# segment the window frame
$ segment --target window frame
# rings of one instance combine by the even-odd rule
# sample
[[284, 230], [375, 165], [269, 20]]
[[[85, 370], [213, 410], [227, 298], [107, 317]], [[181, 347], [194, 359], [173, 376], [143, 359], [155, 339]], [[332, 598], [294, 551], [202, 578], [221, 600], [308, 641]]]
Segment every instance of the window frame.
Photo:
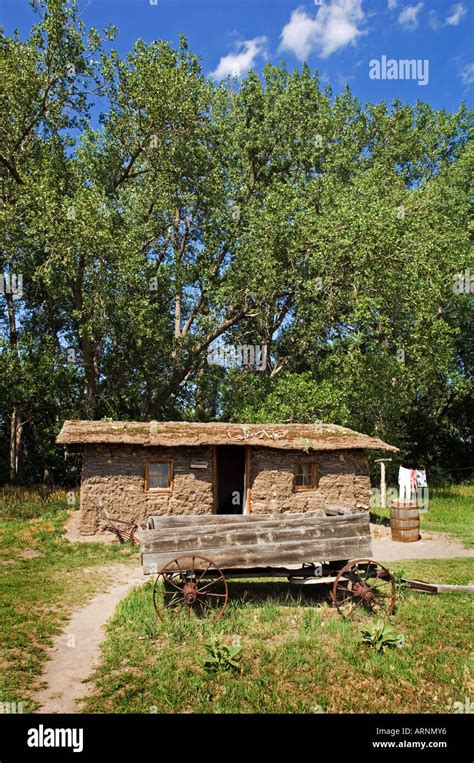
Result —
[[[154, 494], [158, 493], [163, 494], [169, 494], [173, 492], [174, 482], [174, 467], [172, 459], [148, 459], [146, 462], [145, 487], [145, 493], [149, 493]], [[150, 464], [167, 464], [169, 469], [168, 476], [168, 487], [159, 487], [153, 488], [149, 487]]]
[[[294, 462], [293, 469], [293, 492], [307, 492], [317, 490], [319, 483], [319, 471], [318, 464], [315, 460], [305, 459]], [[302, 464], [311, 464], [311, 485], [296, 485], [296, 479], [298, 468]]]

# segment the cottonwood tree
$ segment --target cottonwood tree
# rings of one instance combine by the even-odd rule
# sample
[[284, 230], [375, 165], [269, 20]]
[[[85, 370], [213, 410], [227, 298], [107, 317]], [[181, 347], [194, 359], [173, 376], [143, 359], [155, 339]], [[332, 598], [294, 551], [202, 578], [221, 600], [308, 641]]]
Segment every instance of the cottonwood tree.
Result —
[[[307, 66], [290, 73], [282, 66], [266, 65], [261, 78], [251, 71], [238, 86], [207, 80], [183, 37], [177, 50], [162, 42], [138, 42], [123, 59], [110, 45], [115, 30], [85, 32], [75, 3], [47, 0], [35, 4], [43, 16], [27, 40], [0, 38], [6, 107], [0, 118], [1, 258], [3, 272], [24, 273], [23, 297], [2, 296], [0, 371], [2, 448], [10, 453], [10, 479], [18, 478], [22, 451], [32, 480], [49, 464], [62, 473], [51, 444], [63, 417], [164, 418], [306, 421], [331, 420], [388, 438], [409, 453], [440, 459], [448, 442], [458, 442], [460, 454], [466, 443], [465, 411], [469, 394], [469, 293], [452, 290], [454, 276], [469, 267], [467, 230], [469, 161], [466, 109], [448, 115], [423, 104], [361, 105], [347, 90], [334, 99]], [[208, 349], [221, 340], [237, 344], [267, 344], [269, 360], [264, 371], [223, 370], [207, 363]], [[98, 123], [90, 107], [103, 109]]]
[[[23, 277], [23, 298], [16, 299], [7, 288], [3, 296], [6, 303], [1, 359], [3, 370], [11, 369], [2, 393], [2, 400], [11, 400], [11, 410], [1, 416], [10, 418], [9, 475], [12, 482], [21, 475], [21, 440], [25, 424], [31, 421], [31, 406], [25, 404], [24, 392], [29, 386], [26, 374], [28, 348], [36, 343], [25, 331], [24, 320], [31, 308], [37, 308], [39, 273], [48, 257], [47, 221], [54, 209], [46, 201], [52, 196], [67, 193], [67, 174], [65, 158], [73, 143], [71, 133], [87, 127], [88, 103], [87, 91], [95, 84], [94, 69], [88, 58], [100, 45], [100, 38], [93, 29], [87, 42], [84, 38], [84, 30], [77, 16], [77, 5], [56, 0], [32, 4], [41, 14], [41, 20], [33, 27], [27, 40], [21, 40], [17, 32], [10, 39], [2, 33], [0, 37], [0, 59], [3, 107], [0, 116], [0, 189], [2, 234], [0, 244], [0, 268], [2, 273], [19, 274]], [[51, 295], [45, 295], [40, 310], [54, 343], [46, 336], [44, 350], [47, 355], [51, 346], [58, 345], [61, 324], [57, 315], [64, 307], [54, 304]]]

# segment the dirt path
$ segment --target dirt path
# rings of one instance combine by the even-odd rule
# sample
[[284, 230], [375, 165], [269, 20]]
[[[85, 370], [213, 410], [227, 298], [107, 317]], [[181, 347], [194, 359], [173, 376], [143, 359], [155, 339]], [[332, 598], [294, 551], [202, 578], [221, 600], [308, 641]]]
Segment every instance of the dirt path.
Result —
[[380, 525], [371, 525], [373, 558], [378, 560], [391, 561], [414, 559], [445, 559], [457, 557], [474, 557], [474, 550], [465, 549], [461, 542], [443, 533], [431, 531], [422, 531], [420, 540], [409, 544], [391, 540], [390, 528]]
[[98, 594], [84, 607], [74, 613], [64, 631], [56, 638], [50, 652], [51, 658], [45, 665], [40, 679], [48, 685], [39, 692], [35, 698], [40, 704], [39, 713], [75, 713], [80, 712], [77, 702], [85, 698], [89, 692], [89, 686], [83, 682], [97, 666], [100, 659], [100, 645], [105, 636], [104, 627], [108, 619], [112, 616], [117, 605], [129, 592], [132, 588], [145, 582], [141, 566], [137, 568], [117, 564], [102, 568], [105, 580], [109, 583], [107, 590]]

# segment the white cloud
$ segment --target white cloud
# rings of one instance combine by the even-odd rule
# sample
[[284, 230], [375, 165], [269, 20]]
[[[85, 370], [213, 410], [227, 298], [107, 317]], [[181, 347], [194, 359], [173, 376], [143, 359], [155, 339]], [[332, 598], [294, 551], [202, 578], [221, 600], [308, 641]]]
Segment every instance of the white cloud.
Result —
[[463, 69], [461, 73], [462, 80], [465, 85], [469, 85], [474, 84], [474, 62], [466, 65]]
[[333, 0], [320, 6], [314, 18], [301, 7], [292, 12], [290, 20], [283, 29], [281, 35], [280, 51], [290, 51], [300, 60], [306, 59], [313, 51], [317, 51], [322, 58], [326, 58], [336, 51], [356, 41], [359, 36], [365, 33], [359, 28], [366, 18], [361, 6], [362, 0]]
[[431, 10], [428, 14], [428, 23], [431, 28], [435, 31], [439, 30], [443, 25], [439, 20], [437, 15], [437, 11]]
[[295, 56], [301, 60], [307, 59], [315, 46], [315, 40], [317, 24], [316, 20], [307, 15], [305, 11], [300, 8], [292, 12], [290, 20], [285, 26], [282, 31], [281, 36], [280, 50], [291, 51]]
[[462, 3], [457, 3], [452, 6], [450, 11], [450, 15], [446, 19], [446, 25], [456, 26], [458, 25], [468, 10], [464, 7]]
[[400, 25], [406, 29], [411, 31], [417, 28], [419, 24], [418, 15], [423, 7], [423, 2], [420, 2], [415, 5], [404, 6], [398, 18]]
[[435, 31], [447, 26], [457, 26], [466, 14], [467, 10], [462, 3], [456, 3], [451, 7], [450, 14], [446, 17], [446, 21], [443, 22], [439, 19], [436, 11], [430, 10], [428, 14], [428, 22], [430, 27]]
[[398, 0], [388, 0], [388, 8], [389, 10], [393, 10], [396, 8]]
[[254, 66], [257, 57], [266, 55], [267, 38], [262, 36], [236, 43], [234, 52], [222, 57], [221, 58], [215, 70], [210, 74], [214, 79], [221, 80], [230, 75], [239, 78]]

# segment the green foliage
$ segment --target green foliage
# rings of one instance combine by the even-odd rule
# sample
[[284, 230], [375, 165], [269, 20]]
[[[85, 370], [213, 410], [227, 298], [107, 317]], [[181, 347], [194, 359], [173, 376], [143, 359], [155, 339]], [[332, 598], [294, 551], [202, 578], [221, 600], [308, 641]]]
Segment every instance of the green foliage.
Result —
[[397, 597], [402, 598], [407, 594], [410, 588], [409, 584], [405, 582], [403, 578], [407, 576], [403, 568], [402, 570], [398, 570], [393, 573], [393, 578], [395, 582], [397, 589]]
[[361, 638], [359, 642], [375, 649], [378, 653], [383, 653], [389, 649], [400, 647], [404, 645], [405, 638], [393, 628], [384, 621], [379, 619], [374, 623], [360, 627]]
[[[266, 65], [261, 78], [250, 71], [238, 88], [207, 79], [183, 37], [177, 49], [162, 41], [138, 41], [124, 58], [112, 47], [116, 29], [85, 30], [76, 2], [37, 0], [38, 20], [26, 40], [0, 35], [0, 70], [5, 95], [0, 121], [1, 145], [0, 272], [24, 274], [22, 295], [0, 295], [0, 482], [9, 479], [11, 421], [17, 417], [21, 456], [12, 479], [38, 482], [46, 467], [60, 481], [73, 481], [78, 464], [63, 461], [53, 442], [64, 418], [163, 419], [270, 421], [331, 421], [386, 438], [401, 448], [399, 459], [461, 467], [469, 464], [472, 348], [471, 294], [453, 290], [454, 277], [469, 267], [469, 186], [473, 152], [468, 140], [470, 113], [463, 105], [452, 115], [419, 102], [413, 107], [399, 102], [361, 105], [348, 89], [334, 99], [307, 66], [289, 73], [284, 66]], [[265, 371], [221, 369], [207, 363], [208, 347], [219, 338], [233, 344], [267, 343], [268, 361]], [[93, 120], [94, 106], [102, 109], [98, 126]]]
[[398, 570], [393, 573], [393, 578], [397, 587], [397, 594], [398, 598], [403, 598], [407, 594], [411, 587], [402, 579], [406, 577], [406, 570]]
[[204, 645], [207, 654], [202, 658], [202, 662], [204, 670], [210, 673], [216, 673], [230, 671], [239, 672], [241, 668], [240, 664], [241, 654], [241, 648], [239, 644], [234, 644], [230, 647], [221, 643], [218, 638], [214, 638], [210, 643]]
[[20, 519], [24, 520], [58, 514], [62, 516], [65, 508], [78, 508], [78, 497], [72, 491], [69, 496], [62, 490], [48, 488], [44, 486], [34, 489], [24, 489], [16, 487], [6, 487], [0, 488], [0, 520]]

